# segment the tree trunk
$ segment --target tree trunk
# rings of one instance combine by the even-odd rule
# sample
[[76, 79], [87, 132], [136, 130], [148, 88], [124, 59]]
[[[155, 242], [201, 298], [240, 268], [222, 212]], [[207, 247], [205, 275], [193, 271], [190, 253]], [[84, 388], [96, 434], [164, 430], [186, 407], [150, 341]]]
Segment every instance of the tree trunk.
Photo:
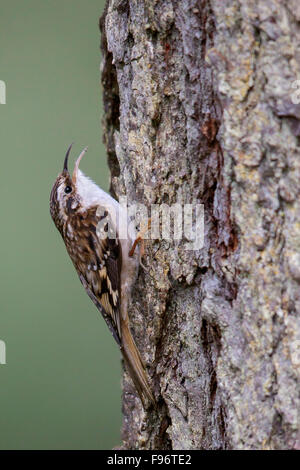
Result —
[[170, 243], [163, 240], [152, 240], [147, 243], [145, 263], [149, 270], [141, 271], [133, 293], [130, 314], [132, 331], [146, 364], [158, 405], [158, 412], [144, 411], [130, 380], [125, 373], [123, 396], [123, 444], [125, 449], [299, 449], [298, 423], [299, 393], [297, 374], [299, 370], [300, 248], [300, 203], [299, 199], [300, 163], [298, 145], [300, 130], [300, 107], [291, 102], [292, 82], [299, 76], [300, 8], [296, 0], [109, 0], [101, 21], [103, 58], [102, 73], [105, 112], [104, 127], [111, 177], [111, 192], [117, 198], [126, 194], [129, 203], [137, 201], [146, 205], [198, 202], [204, 204], [205, 224], [204, 248], [194, 251], [185, 249], [185, 241]]

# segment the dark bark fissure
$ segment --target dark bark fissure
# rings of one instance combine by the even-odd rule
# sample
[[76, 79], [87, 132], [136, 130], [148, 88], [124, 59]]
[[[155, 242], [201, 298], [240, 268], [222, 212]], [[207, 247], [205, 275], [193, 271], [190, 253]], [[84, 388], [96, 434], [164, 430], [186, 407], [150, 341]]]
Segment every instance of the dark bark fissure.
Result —
[[[103, 140], [107, 150], [108, 163], [112, 178], [120, 176], [120, 169], [118, 160], [116, 155], [113, 135], [115, 130], [119, 131], [120, 125], [120, 103], [119, 90], [116, 69], [113, 63], [113, 56], [108, 50], [105, 29], [105, 17], [107, 8], [107, 4], [105, 10], [99, 21], [99, 25], [101, 33], [101, 49], [104, 56], [105, 54], [105, 61], [103, 61], [103, 67], [101, 75], [101, 81], [103, 88], [103, 102], [104, 106], [103, 129], [104, 129]], [[116, 197], [112, 185], [110, 185], [110, 191], [112, 196]]]

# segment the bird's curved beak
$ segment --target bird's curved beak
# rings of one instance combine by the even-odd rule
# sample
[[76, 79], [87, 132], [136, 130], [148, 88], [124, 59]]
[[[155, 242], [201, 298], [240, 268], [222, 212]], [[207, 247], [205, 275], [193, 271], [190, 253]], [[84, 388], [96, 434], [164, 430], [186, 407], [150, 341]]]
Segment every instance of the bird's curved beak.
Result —
[[66, 154], [64, 162], [63, 171], [64, 174], [69, 174], [68, 167], [68, 160], [69, 156], [73, 143], [71, 143], [71, 144], [68, 148]]
[[72, 182], [75, 186], [76, 184], [78, 173], [79, 165], [82, 158], [86, 152], [88, 148], [89, 147], [85, 147], [80, 154], [76, 161], [72, 177]]

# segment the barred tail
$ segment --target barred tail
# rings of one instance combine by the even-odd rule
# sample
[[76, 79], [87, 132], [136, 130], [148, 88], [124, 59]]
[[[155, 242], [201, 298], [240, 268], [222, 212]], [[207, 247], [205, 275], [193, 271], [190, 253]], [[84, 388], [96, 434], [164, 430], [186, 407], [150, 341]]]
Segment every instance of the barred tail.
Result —
[[144, 397], [151, 402], [155, 407], [156, 403], [153, 394], [148, 383], [145, 369], [139, 352], [133, 338], [128, 325], [124, 323], [121, 327], [122, 335], [122, 343], [121, 350], [124, 358], [125, 364], [130, 375], [139, 394], [141, 400], [145, 408]]

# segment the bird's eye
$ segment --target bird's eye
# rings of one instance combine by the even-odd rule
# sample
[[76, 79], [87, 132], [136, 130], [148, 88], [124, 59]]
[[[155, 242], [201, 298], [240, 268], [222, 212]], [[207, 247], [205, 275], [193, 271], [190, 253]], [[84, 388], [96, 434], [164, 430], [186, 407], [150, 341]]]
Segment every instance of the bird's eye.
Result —
[[67, 193], [67, 194], [71, 192], [72, 190], [73, 189], [69, 186], [66, 186], [65, 189], [65, 193]]

